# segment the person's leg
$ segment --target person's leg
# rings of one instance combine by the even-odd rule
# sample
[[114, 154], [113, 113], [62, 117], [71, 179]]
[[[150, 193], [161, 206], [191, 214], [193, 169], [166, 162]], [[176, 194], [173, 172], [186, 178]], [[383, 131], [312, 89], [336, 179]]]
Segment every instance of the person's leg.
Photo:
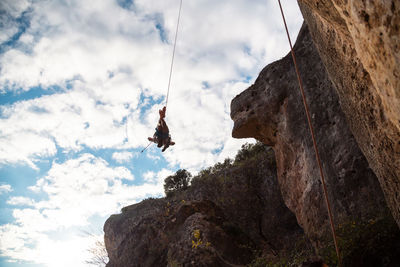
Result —
[[170, 146], [176, 145], [174, 144], [176, 143], [172, 141], [171, 135], [169, 135], [168, 141]]
[[162, 151], [163, 152], [169, 147], [169, 143], [166, 143], [163, 148]]
[[164, 142], [164, 146], [162, 150], [163, 153], [170, 145], [170, 141], [171, 141], [170, 137], [166, 137], [168, 138], [165, 138]]
[[173, 142], [170, 136], [166, 139], [166, 141], [164, 147], [162, 151], [163, 152], [170, 146], [176, 145], [175, 144], [175, 142]]

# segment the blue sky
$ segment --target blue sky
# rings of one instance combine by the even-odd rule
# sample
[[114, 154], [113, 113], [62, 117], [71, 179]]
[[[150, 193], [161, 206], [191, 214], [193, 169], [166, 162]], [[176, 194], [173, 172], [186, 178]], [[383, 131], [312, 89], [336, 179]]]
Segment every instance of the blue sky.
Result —
[[[178, 10], [180, 0], [105, 0], [99, 1], [3, 0], [0, 4], [0, 260], [0, 266], [89, 266], [84, 262], [91, 256], [88, 252], [96, 240], [101, 240], [104, 221], [123, 207], [140, 201], [145, 198], [163, 196], [163, 179], [182, 167], [194, 173], [228, 157], [232, 158], [243, 143], [250, 140], [236, 140], [231, 137], [230, 100], [250, 85], [265, 65], [286, 55], [289, 49], [276, 1], [219, 0], [183, 1], [182, 14], [166, 119], [176, 145], [162, 154], [154, 145], [139, 153], [148, 144], [147, 137], [152, 135], [157, 121], [158, 111], [164, 104]], [[295, 0], [283, 1], [292, 37], [296, 38], [302, 19]]]

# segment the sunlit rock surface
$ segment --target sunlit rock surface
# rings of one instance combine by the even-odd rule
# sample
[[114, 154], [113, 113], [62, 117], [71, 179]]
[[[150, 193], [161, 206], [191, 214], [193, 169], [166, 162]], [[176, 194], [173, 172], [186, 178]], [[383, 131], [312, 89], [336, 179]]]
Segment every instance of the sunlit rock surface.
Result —
[[365, 1], [345, 0], [298, 0], [304, 18], [309, 27], [311, 35], [332, 82], [337, 90], [341, 104], [350, 128], [369, 163], [378, 178], [384, 193], [388, 205], [395, 219], [400, 227], [400, 2], [395, 0], [369, 0]]

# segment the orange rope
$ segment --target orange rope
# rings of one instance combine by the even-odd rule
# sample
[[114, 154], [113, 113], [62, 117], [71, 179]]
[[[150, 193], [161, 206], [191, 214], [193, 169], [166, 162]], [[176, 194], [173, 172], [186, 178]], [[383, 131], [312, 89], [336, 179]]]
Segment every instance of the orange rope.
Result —
[[311, 134], [312, 139], [317, 161], [319, 168], [321, 180], [322, 184], [329, 217], [332, 234], [338, 259], [338, 263], [339, 267], [341, 266], [341, 260], [338, 246], [337, 242], [336, 233], [334, 225], [330, 202], [328, 196], [323, 170], [316, 141], [314, 131], [312, 124], [309, 110], [305, 95], [296, 60], [291, 41], [286, 22], [284, 14], [280, 0], [278, 0], [279, 5], [283, 20], [289, 42], [292, 56], [300, 89], [307, 118], [308, 123]]

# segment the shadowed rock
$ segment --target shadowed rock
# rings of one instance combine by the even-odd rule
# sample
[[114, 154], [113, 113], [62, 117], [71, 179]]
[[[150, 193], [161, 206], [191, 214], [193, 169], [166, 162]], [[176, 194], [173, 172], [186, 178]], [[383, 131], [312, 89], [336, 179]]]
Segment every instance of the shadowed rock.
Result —
[[129, 266], [247, 266], [260, 254], [275, 260], [278, 255], [290, 255], [298, 242], [302, 242], [301, 251], [311, 251], [311, 246], [291, 211], [285, 206], [278, 187], [274, 157], [270, 147], [250, 159], [241, 161], [240, 164], [224, 166], [205, 175], [193, 178], [192, 185], [185, 191], [179, 191], [169, 198], [153, 199], [144, 200], [140, 203], [123, 208], [121, 214], [111, 216], [104, 225], [105, 244], [110, 260], [107, 267]]

